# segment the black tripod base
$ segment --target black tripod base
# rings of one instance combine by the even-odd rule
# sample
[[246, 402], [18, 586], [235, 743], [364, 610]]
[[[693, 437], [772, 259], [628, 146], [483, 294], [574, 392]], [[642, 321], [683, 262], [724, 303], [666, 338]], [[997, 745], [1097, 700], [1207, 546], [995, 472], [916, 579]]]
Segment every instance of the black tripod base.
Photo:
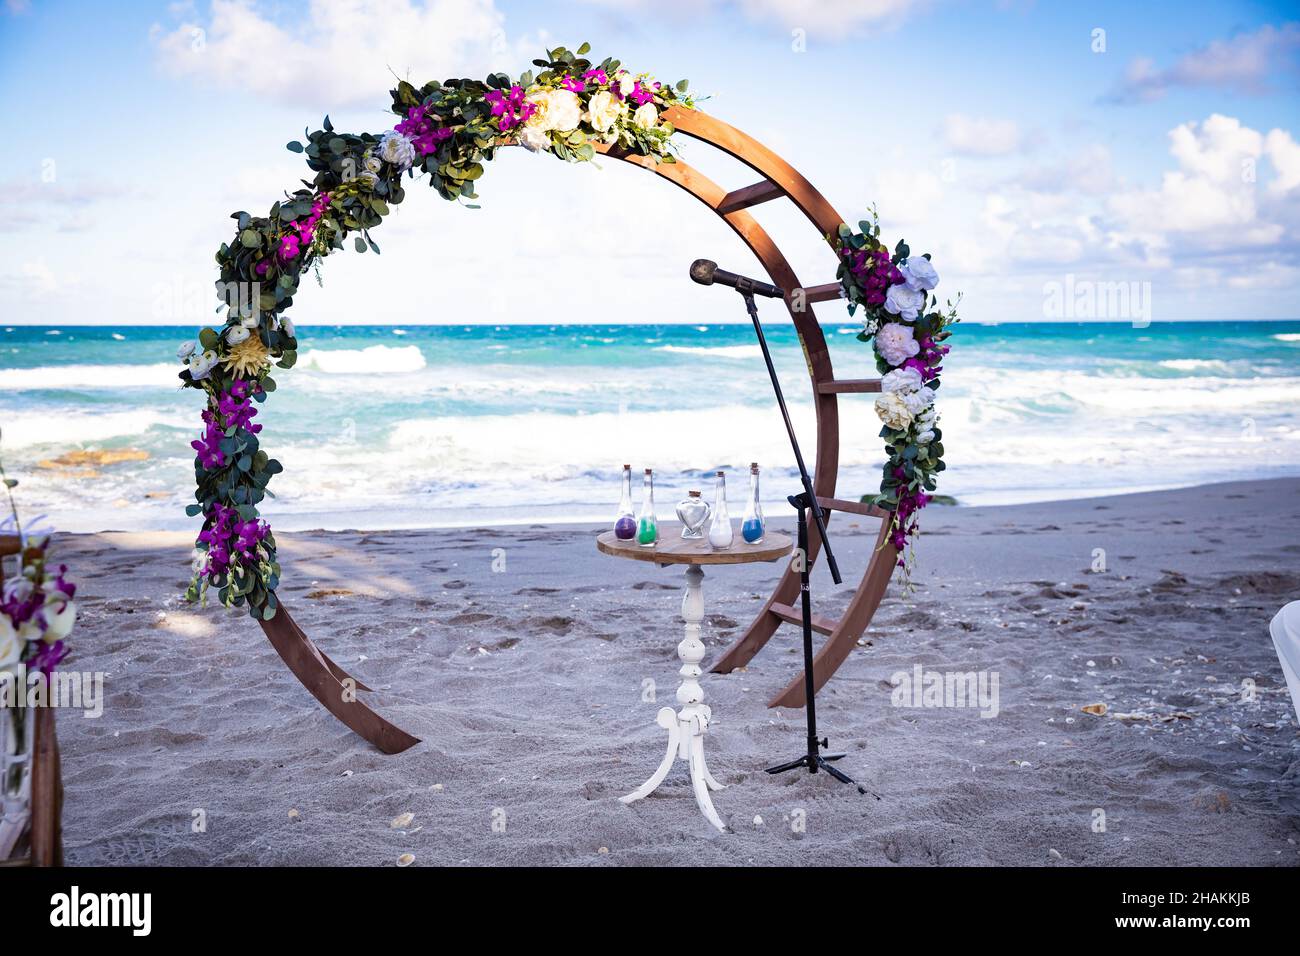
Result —
[[765, 772], [773, 775], [801, 768], [807, 768], [810, 773], [816, 773], [821, 770], [840, 782], [855, 786], [859, 793], [865, 795], [869, 794], [880, 800], [880, 796], [870, 791], [836, 768], [830, 762], [844, 758], [845, 753], [814, 754], [806, 754], [792, 761], [766, 769]]

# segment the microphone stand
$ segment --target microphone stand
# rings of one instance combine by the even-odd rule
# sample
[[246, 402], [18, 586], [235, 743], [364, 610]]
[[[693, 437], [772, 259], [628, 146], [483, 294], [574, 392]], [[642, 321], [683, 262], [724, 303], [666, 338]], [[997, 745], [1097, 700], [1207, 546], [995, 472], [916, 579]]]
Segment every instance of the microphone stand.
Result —
[[824, 516], [813, 489], [812, 482], [804, 462], [784, 398], [783, 393], [758, 316], [752, 288], [743, 277], [735, 287], [744, 300], [762, 352], [800, 474], [803, 488], [803, 493], [786, 498], [797, 511], [797, 538], [802, 614], [802, 635], [804, 663], [806, 726], [807, 736], [805, 753], [791, 761], [765, 769], [767, 773], [773, 775], [804, 767], [811, 775], [823, 770], [838, 781], [856, 786], [859, 792], [864, 795], [870, 792], [830, 763], [842, 759], [846, 753], [823, 753], [821, 749], [830, 747], [828, 737], [819, 738], [816, 718], [811, 610], [808, 512], [812, 514], [834, 584], [843, 582], [826, 531]]

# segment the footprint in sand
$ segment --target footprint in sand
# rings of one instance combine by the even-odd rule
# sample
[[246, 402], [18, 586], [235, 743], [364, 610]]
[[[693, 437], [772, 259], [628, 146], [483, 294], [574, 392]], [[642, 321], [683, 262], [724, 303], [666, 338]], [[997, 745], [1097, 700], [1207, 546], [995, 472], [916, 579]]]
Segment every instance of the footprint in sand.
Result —
[[307, 599], [317, 600], [329, 597], [353, 596], [354, 592], [348, 589], [344, 588], [325, 587], [311, 590], [306, 595]]
[[483, 623], [487, 621], [495, 620], [495, 615], [489, 613], [473, 612], [456, 615], [449, 619], [448, 623], [452, 625], [469, 625]]

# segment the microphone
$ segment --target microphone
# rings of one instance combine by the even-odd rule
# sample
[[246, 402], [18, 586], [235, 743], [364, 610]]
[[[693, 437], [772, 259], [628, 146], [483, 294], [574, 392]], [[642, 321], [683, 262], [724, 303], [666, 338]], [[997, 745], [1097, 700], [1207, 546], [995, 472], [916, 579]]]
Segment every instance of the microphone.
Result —
[[690, 267], [690, 275], [692, 280], [702, 285], [711, 285], [717, 283], [734, 288], [741, 293], [749, 293], [783, 300], [786, 292], [777, 286], [719, 269], [714, 261], [698, 258]]

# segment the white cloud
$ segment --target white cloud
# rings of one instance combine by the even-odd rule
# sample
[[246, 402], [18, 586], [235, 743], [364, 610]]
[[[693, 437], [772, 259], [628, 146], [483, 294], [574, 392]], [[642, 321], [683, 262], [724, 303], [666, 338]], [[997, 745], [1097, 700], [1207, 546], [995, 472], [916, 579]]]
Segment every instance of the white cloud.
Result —
[[1006, 155], [1020, 150], [1024, 141], [1016, 121], [969, 117], [962, 114], [954, 113], [948, 115], [944, 121], [943, 132], [948, 148], [960, 155], [989, 157]]
[[491, 0], [311, 0], [305, 20], [281, 24], [253, 0], [213, 0], [206, 22], [195, 16], [169, 31], [155, 23], [152, 33], [159, 62], [166, 71], [290, 104], [337, 108], [354, 105], [384, 105], [384, 92], [393, 85], [393, 73], [419, 85], [428, 80], [489, 71], [523, 55], [507, 43], [502, 16]]
[[16, 178], [0, 184], [0, 232], [10, 233], [44, 225], [52, 226], [63, 232], [85, 231], [91, 221], [85, 214], [86, 209], [104, 201], [132, 195], [135, 191], [134, 187], [122, 187], [99, 182], [83, 182], [66, 185], [57, 181], [46, 181], [36, 178]]
[[1271, 191], [1278, 193], [1286, 193], [1300, 184], [1300, 146], [1292, 138], [1288, 132], [1280, 129], [1274, 129], [1265, 136], [1265, 150], [1276, 173], [1276, 177], [1270, 184]]
[[1283, 231], [1281, 224], [1265, 222], [1258, 219], [1257, 163], [1264, 150], [1264, 137], [1235, 118], [1214, 114], [1201, 123], [1183, 123], [1169, 133], [1171, 155], [1177, 160], [1180, 168], [1164, 173], [1159, 190], [1133, 190], [1113, 196], [1109, 206], [1127, 232], [1161, 242], [1167, 233], [1204, 233], [1231, 229], [1234, 243], [1265, 244], [1278, 241]]
[[1103, 145], [1093, 143], [1079, 149], [1060, 162], [1048, 162], [1021, 170], [1016, 176], [1016, 182], [1027, 188], [1045, 192], [1062, 193], [1081, 193], [1089, 195], [1109, 194], [1115, 189], [1116, 181], [1110, 150]]
[[1300, 24], [1288, 23], [1279, 28], [1267, 25], [1254, 32], [1240, 34], [1228, 40], [1218, 40], [1184, 55], [1168, 68], [1159, 70], [1149, 58], [1135, 59], [1109, 99], [1120, 102], [1148, 102], [1163, 98], [1171, 89], [1179, 87], [1209, 87], [1256, 95], [1269, 92], [1272, 72], [1294, 65], [1300, 53]]
[[[980, 194], [981, 207], [962, 211], [948, 226], [950, 267], [963, 275], [1042, 276], [1069, 270], [1082, 275], [1144, 277], [1184, 289], [1292, 289], [1300, 272], [1300, 147], [1286, 130], [1276, 129], [1264, 134], [1229, 116], [1214, 114], [1201, 121], [1182, 124], [1169, 131], [1167, 141], [1171, 165], [1153, 185], [1123, 185], [1111, 169], [1108, 151], [1099, 145], [1083, 149], [1064, 164], [1028, 170], [992, 188], [956, 185], [937, 211], [947, 213], [958, 199]], [[1077, 177], [1095, 173], [1098, 181], [1084, 186]]]
[[810, 34], [822, 36], [842, 36], [868, 25], [894, 26], [923, 3], [918, 0], [737, 0], [738, 5], [750, 18], [774, 20], [791, 29], [804, 29]]

